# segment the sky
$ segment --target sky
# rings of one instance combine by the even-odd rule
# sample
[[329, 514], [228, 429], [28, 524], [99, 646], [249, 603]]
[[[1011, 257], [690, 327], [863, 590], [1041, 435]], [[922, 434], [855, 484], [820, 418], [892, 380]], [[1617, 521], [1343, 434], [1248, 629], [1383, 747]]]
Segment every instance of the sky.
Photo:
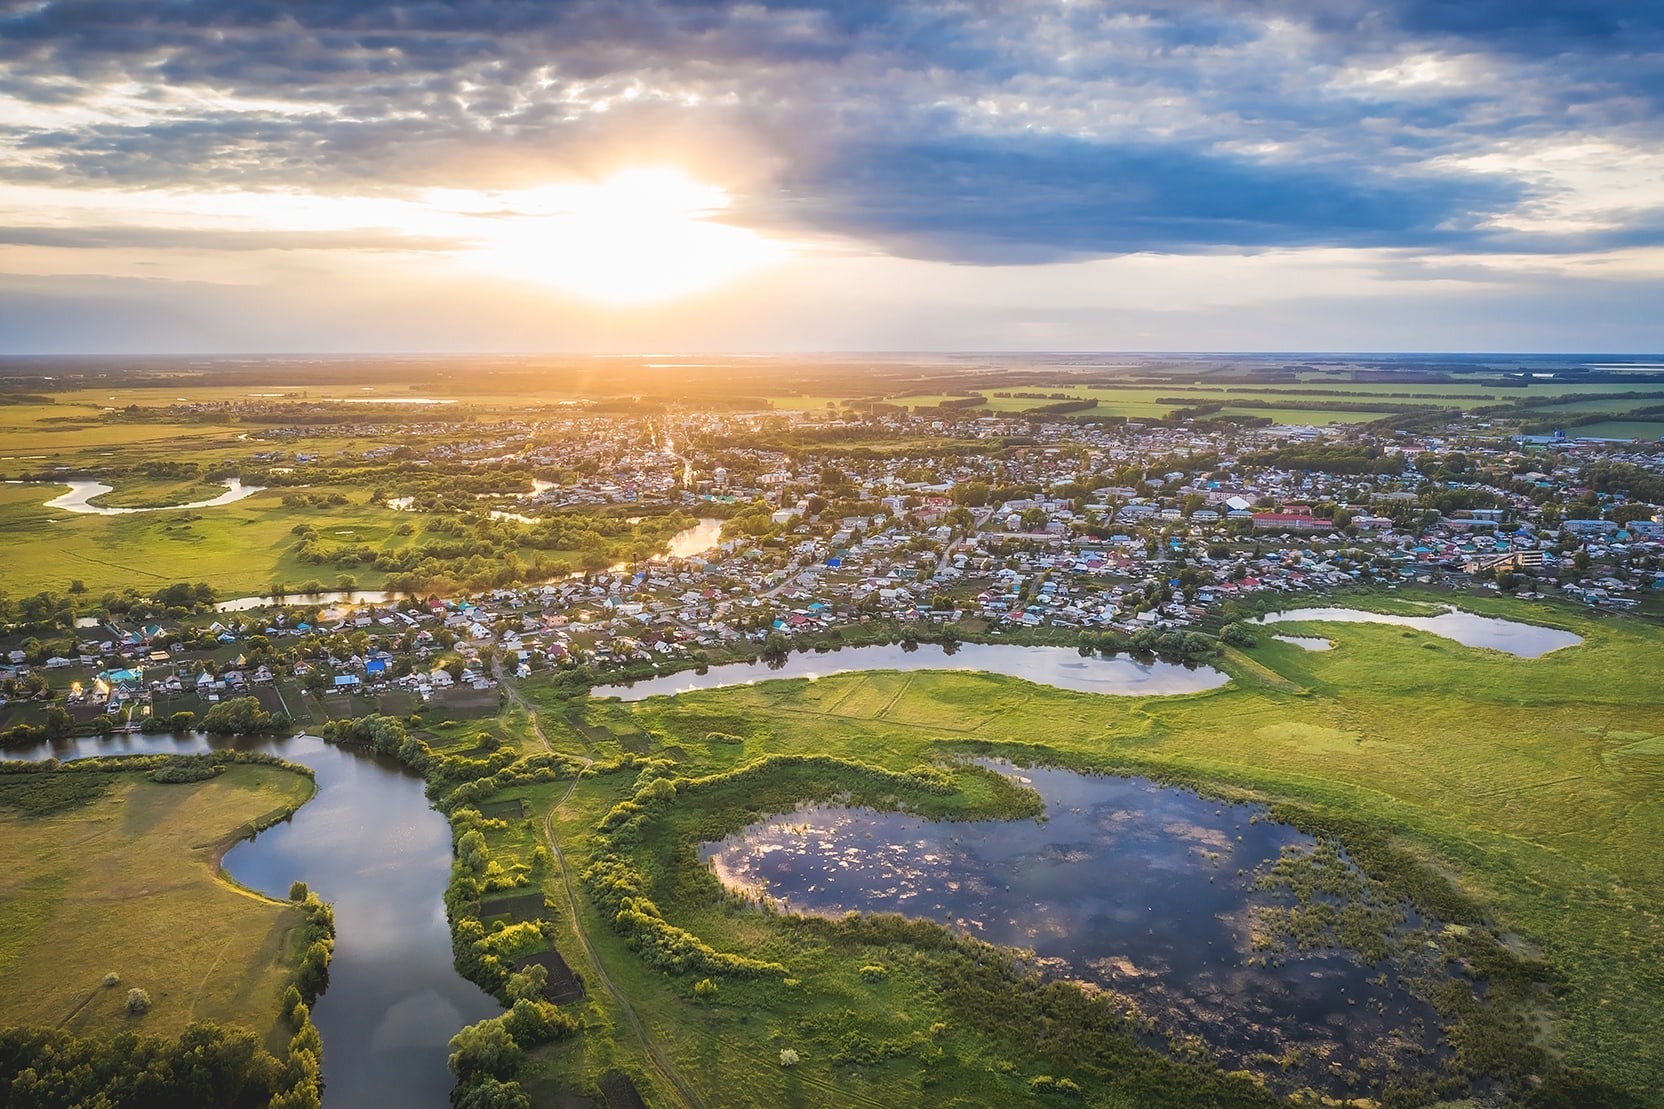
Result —
[[0, 353], [527, 351], [1157, 350], [1658, 352], [1664, 349], [1664, 3], [1653, 0], [964, 0], [715, 3], [702, 0], [404, 0], [0, 0]]

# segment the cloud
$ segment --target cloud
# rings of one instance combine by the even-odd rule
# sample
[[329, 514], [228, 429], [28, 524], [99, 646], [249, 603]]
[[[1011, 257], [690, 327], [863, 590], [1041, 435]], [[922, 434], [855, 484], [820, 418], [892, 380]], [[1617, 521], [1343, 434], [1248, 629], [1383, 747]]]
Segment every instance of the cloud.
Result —
[[1024, 136], [1010, 139], [973, 138], [841, 151], [838, 162], [793, 185], [800, 197], [783, 206], [806, 222], [885, 242], [912, 256], [974, 262], [1031, 262], [1144, 251], [1205, 250], [1224, 245], [1243, 247], [1346, 244], [1374, 246], [1470, 246], [1483, 238], [1475, 227], [1480, 215], [1518, 200], [1519, 189], [1503, 179], [1464, 178], [1361, 181], [1330, 168], [1277, 165], [1176, 147], [1108, 145], [1061, 138]]
[[142, 249], [176, 249], [224, 251], [307, 250], [366, 252], [451, 252], [467, 245], [455, 239], [362, 231], [249, 231], [191, 228], [116, 226], [102, 227], [0, 226], [0, 245], [46, 247], [77, 250]]
[[1606, 228], [1576, 238], [1500, 230], [1511, 207], [1542, 208], [1579, 187], [1566, 175], [1514, 172], [1494, 157], [1483, 175], [1463, 168], [1523, 142], [1574, 144], [1591, 135], [1641, 148], [1664, 141], [1664, 82], [1655, 58], [1664, 45], [1664, 8], [1651, 0], [1126, 0], [1061, 5], [1041, 0], [797, 3], [780, 0], [570, 0], [563, 2], [176, 0], [161, 5], [92, 0], [0, 0], [0, 179], [75, 187], [302, 188], [350, 195], [443, 186], [490, 187], [588, 172], [632, 157], [677, 160], [733, 177], [737, 212], [809, 234], [857, 235], [902, 255], [973, 263], [1022, 262], [1122, 253], [1322, 244], [1552, 252], [1652, 240], [1664, 196], [1627, 197]]

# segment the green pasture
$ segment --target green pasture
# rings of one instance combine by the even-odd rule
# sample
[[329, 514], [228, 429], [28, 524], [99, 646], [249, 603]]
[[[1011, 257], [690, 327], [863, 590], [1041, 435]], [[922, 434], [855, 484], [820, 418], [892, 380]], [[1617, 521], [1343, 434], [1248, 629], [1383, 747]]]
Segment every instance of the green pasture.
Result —
[[[987, 674], [875, 672], [773, 682], [626, 704], [596, 701], [563, 724], [555, 697], [541, 695], [540, 721], [555, 748], [604, 759], [645, 742], [686, 777], [719, 772], [773, 753], [828, 754], [898, 770], [967, 753], [1002, 753], [1040, 761], [1158, 777], [1352, 820], [1388, 833], [1394, 846], [1451, 879], [1521, 951], [1542, 955], [1554, 973], [1557, 1002], [1538, 1017], [1538, 1035], [1557, 1053], [1644, 1094], [1664, 1082], [1664, 780], [1664, 688], [1655, 671], [1663, 631], [1636, 620], [1595, 617], [1573, 608], [1476, 599], [1474, 609], [1565, 627], [1585, 637], [1582, 644], [1530, 661], [1389, 625], [1285, 624], [1278, 632], [1323, 634], [1337, 646], [1320, 654], [1270, 640], [1223, 663], [1236, 680], [1217, 692], [1169, 698], [1126, 698], [1072, 693]], [[671, 840], [669, 869], [655, 872], [656, 900], [669, 919], [718, 949], [782, 960], [802, 988], [724, 979], [715, 1001], [695, 999], [691, 982], [648, 969], [584, 902], [585, 930], [660, 1042], [715, 1103], [815, 1104], [834, 1088], [842, 1105], [951, 1094], [975, 1105], [1017, 1097], [997, 1047], [941, 1007], [930, 980], [903, 974], [878, 989], [853, 973], [860, 961], [885, 954], [806, 939], [801, 930], [719, 896], [702, 868], [683, 869]], [[558, 841], [579, 871], [596, 848], [595, 822], [629, 790], [632, 775], [587, 778], [553, 819]], [[918, 1033], [944, 1049], [946, 1060], [926, 1075], [910, 1057], [856, 1069], [831, 1062], [834, 1042], [851, 1028], [916, 1043]], [[567, 1064], [600, 1068], [621, 1048], [601, 1048], [587, 1035], [547, 1056], [551, 1074]], [[783, 1045], [800, 1050], [802, 1065], [785, 1072], [776, 1058]], [[740, 736], [743, 743], [711, 742], [713, 731]]]
[[[1206, 380], [1180, 381], [1165, 385], [1091, 386], [1047, 383], [1044, 375], [1037, 373], [1034, 381], [1023, 385], [977, 388], [988, 400], [983, 407], [998, 413], [1018, 413], [1059, 402], [1049, 394], [1063, 394], [1066, 399], [1096, 398], [1100, 403], [1091, 413], [1135, 419], [1162, 418], [1177, 408], [1216, 403], [1226, 405], [1222, 415], [1264, 416], [1280, 423], [1309, 424], [1361, 423], [1385, 416], [1397, 408], [1434, 405], [1465, 409], [1516, 403], [1531, 398], [1556, 397], [1572, 393], [1613, 394], [1635, 391], [1638, 387], [1621, 383], [1575, 384], [1541, 384], [1523, 388], [1498, 388], [1485, 382], [1397, 383], [1357, 383], [1329, 378], [1259, 387], [1250, 384], [1212, 384]], [[1544, 412], [1620, 412], [1659, 401], [1642, 399], [1596, 399], [1552, 407]], [[933, 393], [912, 396], [892, 395], [885, 402], [910, 407], [930, 407], [959, 398], [949, 394]], [[811, 411], [824, 407], [825, 397], [771, 397], [777, 408]], [[1325, 399], [1344, 405], [1370, 405], [1372, 410], [1322, 409]], [[1048, 399], [994, 395], [1003, 392], [1048, 393]], [[1244, 407], [1232, 402], [1260, 401], [1273, 407]]]
[[[141, 773], [0, 776], [0, 904], [0, 1009], [6, 1023], [57, 1027], [99, 1037], [129, 1030], [172, 1038], [193, 1020], [212, 1019], [268, 1033], [278, 1020], [281, 992], [293, 976], [301, 917], [289, 906], [235, 887], [218, 873], [218, 859], [251, 821], [302, 805], [314, 792], [311, 779], [280, 768], [233, 765], [215, 778], [192, 784], [154, 784]], [[129, 988], [144, 988], [154, 1005], [144, 1017], [129, 1017], [124, 1006]], [[38, 804], [41, 794], [67, 782], [74, 787], [58, 807]], [[115, 987], [103, 982], [110, 971], [121, 979]]]
[[1656, 440], [1664, 438], [1664, 420], [1613, 420], [1578, 426], [1566, 429], [1568, 437], [1583, 437]]
[[[62, 490], [52, 485], [0, 485], [0, 562], [6, 566], [6, 589], [15, 596], [46, 590], [63, 592], [73, 580], [81, 580], [93, 596], [131, 585], [143, 589], [180, 581], [208, 581], [226, 597], [265, 593], [273, 581], [284, 581], [291, 589], [314, 578], [332, 588], [339, 570], [300, 561], [293, 552], [298, 541], [292, 530], [298, 523], [312, 524], [326, 541], [365, 544], [388, 550], [420, 538], [394, 534], [411, 516], [364, 502], [361, 490], [310, 488], [309, 493], [345, 492], [356, 504], [294, 509], [281, 504], [285, 490], [267, 490], [228, 505], [185, 511], [164, 510], [112, 516], [77, 514], [44, 507], [44, 502]], [[363, 588], [374, 588], [384, 576], [363, 565], [350, 571]]]
[[89, 502], [92, 506], [111, 508], [166, 508], [207, 500], [224, 494], [227, 490], [222, 483], [191, 480], [162, 479], [134, 476], [128, 476], [104, 482], [112, 486], [112, 491], [92, 498]]

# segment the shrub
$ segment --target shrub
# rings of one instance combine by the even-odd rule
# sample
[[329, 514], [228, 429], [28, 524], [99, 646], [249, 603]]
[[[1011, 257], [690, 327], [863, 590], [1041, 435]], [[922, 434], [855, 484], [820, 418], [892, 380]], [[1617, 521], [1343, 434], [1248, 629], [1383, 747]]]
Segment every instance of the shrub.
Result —
[[151, 999], [146, 990], [134, 987], [127, 994], [126, 1007], [128, 1013], [135, 1016], [142, 1015], [148, 1012], [152, 1005]]
[[708, 978], [703, 978], [694, 987], [695, 997], [702, 1000], [708, 1000], [715, 997], [719, 990], [716, 984]]
[[107, 988], [113, 988], [119, 985], [121, 980], [119, 974], [113, 970], [105, 974], [103, 981], [103, 985]]
[[793, 1049], [789, 1048], [785, 1048], [780, 1051], [779, 1056], [780, 1064], [784, 1067], [791, 1067], [797, 1065], [800, 1060], [799, 1054]]
[[869, 964], [860, 968], [859, 973], [863, 980], [870, 982], [875, 982], [887, 979], [888, 973], [886, 966], [875, 964]]
[[523, 1060], [521, 1049], [507, 1028], [503, 1018], [491, 1018], [464, 1028], [451, 1039], [448, 1065], [453, 1074], [465, 1081], [487, 1075], [500, 1079], [511, 1079], [517, 1072]]

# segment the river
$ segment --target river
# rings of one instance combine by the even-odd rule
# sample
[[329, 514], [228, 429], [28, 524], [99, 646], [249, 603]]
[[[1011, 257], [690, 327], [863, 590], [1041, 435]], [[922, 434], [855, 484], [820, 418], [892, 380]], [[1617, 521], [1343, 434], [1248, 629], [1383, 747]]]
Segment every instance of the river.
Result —
[[92, 499], [114, 491], [113, 487], [97, 481], [83, 480], [65, 481], [61, 483], [69, 486], [69, 492], [44, 502], [46, 507], [81, 514], [114, 515], [215, 507], [236, 502], [263, 490], [261, 486], [246, 486], [238, 479], [229, 479], [223, 483], [227, 489], [225, 493], [210, 499], [177, 505], [146, 507], [103, 507], [87, 503]]
[[393, 1105], [415, 1109], [445, 1109], [453, 1082], [446, 1065], [448, 1041], [461, 1027], [502, 1012], [495, 1000], [455, 973], [443, 900], [452, 858], [449, 824], [425, 799], [422, 779], [393, 760], [330, 745], [311, 735], [221, 741], [200, 734], [178, 737], [131, 734], [103, 740], [83, 738], [0, 752], [7, 760], [145, 753], [189, 753], [228, 747], [269, 753], [314, 769], [318, 791], [293, 818], [233, 847], [224, 857], [224, 869], [241, 884], [283, 900], [292, 881], [303, 880], [335, 908], [337, 935], [329, 986], [312, 1011], [324, 1043], [325, 1104], [333, 1109], [358, 1109]]
[[1381, 623], [1407, 627], [1437, 635], [1470, 647], [1492, 649], [1524, 658], [1536, 658], [1583, 642], [1581, 637], [1571, 632], [1502, 618], [1482, 616], [1448, 607], [1432, 616], [1402, 616], [1357, 609], [1333, 607], [1312, 607], [1270, 613], [1253, 621], [1261, 625], [1296, 621], [1320, 623]]
[[[237, 598], [217, 604], [216, 609], [222, 612], [240, 612], [276, 605], [382, 605], [397, 600], [400, 595], [379, 590], [337, 590], [306, 593], [295, 592], [281, 597], [266, 595]], [[719, 542], [723, 520], [712, 518], [701, 518], [696, 524], [673, 535], [669, 540], [669, 557], [684, 558], [709, 550]], [[539, 584], [551, 584], [583, 577], [580, 572]], [[622, 573], [629, 569], [629, 563], [619, 563], [609, 568], [609, 572]], [[513, 516], [522, 522], [535, 524], [539, 522], [529, 517]], [[494, 511], [493, 516], [505, 515]]]
[[1077, 692], [1137, 696], [1195, 693], [1222, 687], [1229, 676], [1211, 667], [1139, 661], [1129, 657], [1084, 656], [1072, 648], [966, 643], [949, 650], [937, 644], [857, 646], [824, 653], [794, 653], [781, 662], [730, 663], [710, 667], [703, 673], [691, 670], [625, 683], [594, 687], [593, 696], [615, 696], [624, 701], [787, 678], [815, 678], [859, 670], [944, 670], [994, 673]]

